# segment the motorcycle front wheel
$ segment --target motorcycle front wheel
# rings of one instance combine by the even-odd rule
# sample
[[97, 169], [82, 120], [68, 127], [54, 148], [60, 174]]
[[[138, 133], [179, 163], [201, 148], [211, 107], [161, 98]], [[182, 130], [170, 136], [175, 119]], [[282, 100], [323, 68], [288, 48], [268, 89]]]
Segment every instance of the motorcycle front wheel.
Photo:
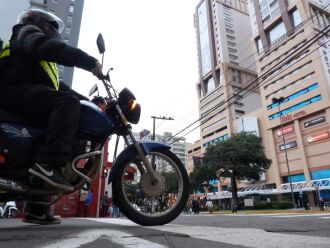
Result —
[[[119, 207], [125, 216], [134, 222], [144, 226], [161, 225], [168, 223], [177, 217], [181, 213], [185, 206], [189, 196], [189, 185], [188, 176], [185, 168], [177, 156], [167, 149], [160, 148], [152, 151], [147, 157], [156, 172], [157, 183], [152, 183], [150, 178], [142, 162], [136, 158], [135, 160], [129, 161], [121, 166], [116, 175], [113, 184], [113, 200]], [[139, 167], [143, 169], [144, 173], [140, 173]]]

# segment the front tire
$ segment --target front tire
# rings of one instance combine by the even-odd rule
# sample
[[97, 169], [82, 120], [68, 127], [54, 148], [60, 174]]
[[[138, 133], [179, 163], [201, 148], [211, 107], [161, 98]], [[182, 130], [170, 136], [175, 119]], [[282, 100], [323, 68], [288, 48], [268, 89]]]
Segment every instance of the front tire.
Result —
[[134, 222], [144, 226], [161, 225], [168, 223], [177, 217], [181, 213], [185, 206], [189, 195], [189, 184], [187, 172], [181, 161], [170, 150], [163, 148], [159, 148], [152, 151], [146, 158], [153, 164], [159, 183], [154, 186], [150, 183], [150, 178], [147, 173], [141, 174], [138, 168], [139, 164], [145, 169], [143, 164], [136, 160], [130, 160], [119, 166], [118, 172], [115, 176], [113, 184], [113, 199], [125, 216]]

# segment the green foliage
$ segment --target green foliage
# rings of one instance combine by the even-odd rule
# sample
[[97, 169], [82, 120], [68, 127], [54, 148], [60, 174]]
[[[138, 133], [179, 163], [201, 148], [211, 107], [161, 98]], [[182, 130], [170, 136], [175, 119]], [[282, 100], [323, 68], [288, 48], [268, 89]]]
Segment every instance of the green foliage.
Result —
[[216, 178], [217, 176], [226, 177], [230, 177], [232, 182], [231, 186], [234, 200], [237, 202], [237, 193], [236, 180], [260, 180], [260, 174], [270, 167], [271, 161], [265, 156], [261, 138], [251, 133], [242, 132], [233, 136], [227, 140], [208, 146], [201, 166], [195, 168], [193, 172], [190, 175], [190, 188], [196, 188], [204, 181]]
[[265, 156], [261, 138], [251, 133], [242, 132], [233, 136], [229, 139], [207, 147], [204, 159], [204, 163], [212, 167], [216, 171], [221, 169], [223, 171], [222, 176], [229, 177], [234, 174], [236, 180], [252, 180], [250, 179], [259, 180], [260, 178], [260, 173], [269, 168], [271, 161]]

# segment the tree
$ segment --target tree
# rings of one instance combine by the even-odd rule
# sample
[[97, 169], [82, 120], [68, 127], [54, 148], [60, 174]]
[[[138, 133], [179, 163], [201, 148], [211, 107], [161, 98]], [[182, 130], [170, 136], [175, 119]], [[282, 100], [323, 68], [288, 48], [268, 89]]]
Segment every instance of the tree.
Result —
[[262, 143], [262, 139], [251, 133], [242, 132], [234, 135], [229, 139], [207, 147], [204, 157], [204, 163], [215, 175], [225, 177], [230, 177], [231, 179], [232, 198], [234, 203], [238, 205], [237, 187], [236, 180], [260, 180], [260, 174], [270, 167], [271, 161], [266, 157]]
[[198, 187], [200, 187], [202, 182], [207, 181], [211, 179], [215, 178], [215, 170], [211, 167], [202, 163], [202, 164], [197, 167], [194, 168], [193, 172], [190, 173], [189, 176], [190, 189], [195, 189]]

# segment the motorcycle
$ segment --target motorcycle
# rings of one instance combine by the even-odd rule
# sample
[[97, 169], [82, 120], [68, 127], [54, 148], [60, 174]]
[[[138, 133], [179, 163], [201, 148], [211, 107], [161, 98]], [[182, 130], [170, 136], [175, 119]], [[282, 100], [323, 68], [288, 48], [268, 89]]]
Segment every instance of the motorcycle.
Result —
[[6, 203], [4, 207], [0, 207], [0, 218], [15, 218], [18, 214], [18, 208], [17, 210], [16, 205], [15, 201], [6, 202]]
[[[130, 123], [135, 124], [139, 122], [141, 108], [134, 95], [129, 89], [124, 88], [119, 94], [112, 85], [109, 72], [112, 68], [100, 79], [107, 93], [107, 97], [99, 97], [93, 98], [105, 105], [104, 111], [91, 101], [81, 100], [81, 116], [77, 138], [75, 142], [72, 161], [62, 168], [63, 176], [73, 185], [73, 189], [69, 191], [51, 187], [46, 184], [36, 186], [37, 182], [31, 183], [27, 166], [31, 164], [45, 133], [46, 128], [8, 112], [0, 108], [0, 201], [21, 200], [31, 200], [33, 195], [52, 195], [52, 202], [39, 202], [39, 204], [53, 204], [64, 195], [82, 189], [88, 190], [102, 167], [103, 147], [111, 135], [117, 135], [113, 165], [108, 177], [108, 184], [112, 183], [113, 199], [117, 204], [124, 215], [131, 220], [141, 225], [160, 225], [168, 223], [177, 217], [182, 211], [186, 204], [189, 194], [188, 176], [184, 166], [177, 156], [170, 151], [170, 146], [165, 144], [152, 141], [137, 141], [132, 132], [132, 127]], [[102, 65], [104, 60], [105, 46], [101, 33], [97, 39], [98, 50], [102, 56]], [[116, 157], [119, 137], [123, 137], [128, 146]], [[88, 94], [92, 96], [98, 89], [97, 83]], [[168, 204], [169, 198], [174, 199]]]

